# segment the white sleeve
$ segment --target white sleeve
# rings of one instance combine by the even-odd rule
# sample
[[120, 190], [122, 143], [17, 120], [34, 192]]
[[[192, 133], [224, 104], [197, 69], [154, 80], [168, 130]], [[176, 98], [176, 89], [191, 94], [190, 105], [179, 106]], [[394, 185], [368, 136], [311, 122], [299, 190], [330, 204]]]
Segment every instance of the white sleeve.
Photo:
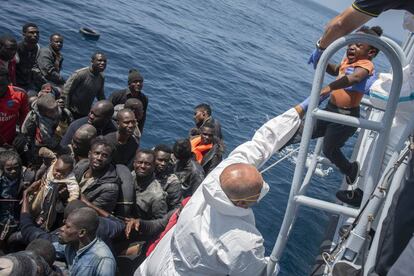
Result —
[[251, 141], [246, 142], [232, 151], [226, 160], [228, 164], [235, 163], [247, 163], [259, 167], [261, 166], [274, 154], [290, 140], [296, 132], [300, 125], [301, 119], [295, 109], [293, 107], [284, 113], [266, 122], [254, 135]]

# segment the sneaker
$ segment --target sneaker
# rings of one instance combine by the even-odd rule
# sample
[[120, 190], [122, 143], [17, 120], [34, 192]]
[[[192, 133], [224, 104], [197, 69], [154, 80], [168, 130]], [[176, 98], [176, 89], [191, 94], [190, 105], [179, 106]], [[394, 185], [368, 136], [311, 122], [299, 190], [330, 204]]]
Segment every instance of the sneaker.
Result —
[[356, 162], [351, 163], [351, 172], [347, 175], [346, 176], [346, 182], [348, 185], [352, 185], [356, 183], [356, 179], [357, 180], [359, 176], [360, 166], [358, 161], [354, 161]]
[[336, 193], [336, 197], [342, 202], [354, 207], [360, 207], [362, 200], [363, 196], [363, 192], [361, 189], [357, 188], [356, 190], [341, 190]]

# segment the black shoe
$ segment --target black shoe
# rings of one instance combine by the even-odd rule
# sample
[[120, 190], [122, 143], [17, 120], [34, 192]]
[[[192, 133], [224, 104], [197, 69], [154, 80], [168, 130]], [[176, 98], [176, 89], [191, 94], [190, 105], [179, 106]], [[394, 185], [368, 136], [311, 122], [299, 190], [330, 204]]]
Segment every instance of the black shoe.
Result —
[[363, 196], [363, 192], [361, 189], [357, 188], [356, 190], [342, 190], [337, 192], [336, 195], [337, 198], [344, 203], [345, 203], [354, 207], [360, 207], [362, 200]]
[[360, 166], [358, 161], [354, 161], [356, 162], [351, 163], [351, 167], [352, 167], [350, 172], [347, 176], [346, 174], [346, 182], [348, 185], [352, 185], [356, 183], [356, 181], [358, 178], [359, 174]]

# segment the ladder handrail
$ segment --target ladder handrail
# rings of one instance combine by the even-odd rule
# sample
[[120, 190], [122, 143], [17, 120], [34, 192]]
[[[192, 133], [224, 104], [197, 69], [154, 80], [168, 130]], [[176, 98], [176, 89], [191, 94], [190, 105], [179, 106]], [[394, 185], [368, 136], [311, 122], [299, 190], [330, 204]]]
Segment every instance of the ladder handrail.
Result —
[[[383, 39], [375, 36], [364, 34], [352, 34], [345, 37], [340, 38], [332, 43], [323, 53], [317, 66], [312, 86], [312, 90], [310, 98], [309, 111], [315, 110], [318, 105], [319, 96], [328, 62], [333, 55], [344, 46], [356, 42], [363, 42], [374, 46], [383, 52], [389, 60], [391, 64], [394, 76], [389, 97], [382, 122], [385, 127], [382, 131], [382, 137], [377, 140], [377, 149], [373, 155], [373, 163], [367, 170], [376, 176], [372, 177], [368, 176], [368, 187], [372, 187], [379, 171], [379, 163], [384, 152], [385, 144], [389, 134], [390, 127], [397, 105], [402, 84], [402, 67], [398, 52], [394, 49], [395, 45], [390, 45]], [[308, 112], [309, 115], [306, 119], [298, 157], [288, 201], [288, 205], [285, 214], [283, 222], [269, 260], [267, 267], [267, 275], [271, 275], [277, 262], [280, 258], [287, 241], [291, 228], [295, 222], [298, 205], [295, 198], [301, 186], [302, 181], [305, 168], [305, 162], [309, 146], [313, 126], [316, 120], [313, 115], [313, 112]]]

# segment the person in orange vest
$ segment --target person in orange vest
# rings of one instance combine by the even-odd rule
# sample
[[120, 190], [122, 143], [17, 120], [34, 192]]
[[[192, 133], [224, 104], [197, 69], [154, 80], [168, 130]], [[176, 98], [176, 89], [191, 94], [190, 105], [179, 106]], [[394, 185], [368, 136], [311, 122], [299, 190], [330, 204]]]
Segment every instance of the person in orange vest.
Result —
[[194, 154], [197, 161], [203, 168], [206, 175], [211, 171], [222, 161], [223, 147], [218, 139], [215, 135], [215, 129], [213, 124], [209, 123], [205, 123], [200, 130], [200, 135], [195, 137], [191, 141], [191, 149]]

